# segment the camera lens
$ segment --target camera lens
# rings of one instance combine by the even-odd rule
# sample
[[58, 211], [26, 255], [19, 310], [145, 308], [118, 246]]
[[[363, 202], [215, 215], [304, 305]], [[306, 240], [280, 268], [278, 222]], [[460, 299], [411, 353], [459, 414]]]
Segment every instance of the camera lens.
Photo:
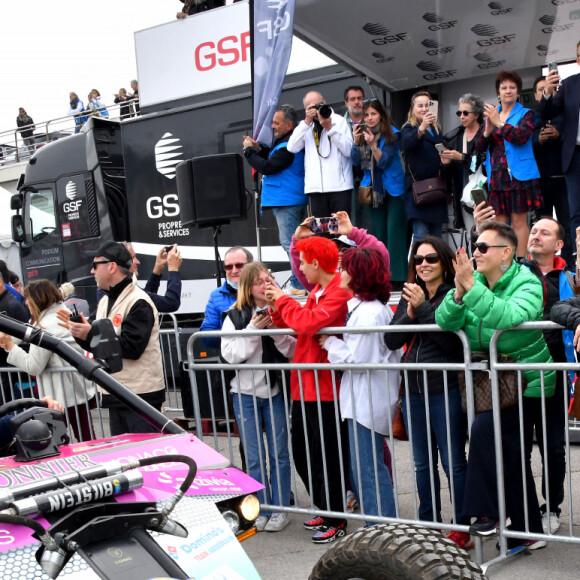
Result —
[[318, 111], [320, 116], [321, 117], [325, 119], [329, 118], [332, 114], [332, 110], [330, 106], [326, 104], [320, 104]]

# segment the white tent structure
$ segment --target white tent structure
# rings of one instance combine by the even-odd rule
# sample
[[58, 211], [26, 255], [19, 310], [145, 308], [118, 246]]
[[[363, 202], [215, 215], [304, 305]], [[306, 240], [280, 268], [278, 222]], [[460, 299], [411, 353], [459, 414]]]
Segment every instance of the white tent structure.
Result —
[[6, 262], [10, 270], [22, 277], [18, 245], [12, 240], [11, 227], [11, 220], [13, 212], [9, 210], [12, 193], [0, 185], [0, 207], [3, 209], [0, 212], [0, 259]]

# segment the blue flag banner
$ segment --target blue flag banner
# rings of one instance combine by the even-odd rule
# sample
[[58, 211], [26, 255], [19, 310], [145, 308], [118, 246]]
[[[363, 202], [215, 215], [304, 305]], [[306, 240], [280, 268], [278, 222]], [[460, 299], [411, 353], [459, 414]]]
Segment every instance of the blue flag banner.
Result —
[[253, 136], [255, 140], [266, 145], [271, 145], [273, 137], [271, 126], [273, 116], [279, 104], [279, 100], [289, 61], [292, 44], [295, 0], [254, 0], [253, 35]]

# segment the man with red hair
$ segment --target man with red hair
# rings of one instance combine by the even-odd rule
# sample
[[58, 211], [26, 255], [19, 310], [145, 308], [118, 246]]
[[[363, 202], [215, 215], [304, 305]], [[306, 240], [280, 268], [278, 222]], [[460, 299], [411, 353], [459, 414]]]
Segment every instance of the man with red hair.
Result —
[[[335, 394], [339, 381], [333, 379], [331, 370], [312, 371], [292, 371], [291, 381], [292, 409], [292, 438], [293, 456], [297, 471], [311, 495], [313, 502], [319, 509], [343, 512], [343, 487], [341, 483], [341, 453], [337, 431], [337, 422], [335, 414]], [[317, 332], [324, 327], [344, 326], [348, 310], [347, 303], [353, 294], [340, 288], [340, 274], [336, 273], [338, 262], [338, 250], [336, 244], [327, 238], [315, 236], [299, 240], [296, 246], [300, 254], [300, 269], [310, 283], [315, 285], [303, 307], [291, 297], [285, 295], [275, 283], [268, 284], [266, 296], [270, 303], [272, 318], [277, 326], [294, 329], [298, 335], [293, 363], [328, 363], [327, 352], [320, 347]], [[304, 523], [305, 529], [317, 531], [313, 538], [314, 543], [328, 543], [340, 538], [346, 534], [346, 519], [315, 517]], [[308, 466], [308, 455], [310, 459], [312, 482], [310, 489]]]

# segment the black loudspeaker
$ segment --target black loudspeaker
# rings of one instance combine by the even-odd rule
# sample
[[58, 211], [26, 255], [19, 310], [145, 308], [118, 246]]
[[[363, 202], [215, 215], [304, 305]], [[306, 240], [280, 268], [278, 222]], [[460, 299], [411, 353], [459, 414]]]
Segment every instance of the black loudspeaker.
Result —
[[221, 154], [194, 158], [181, 163], [176, 168], [176, 179], [181, 215], [181, 221], [184, 226], [194, 224], [202, 227], [224, 224], [235, 219], [246, 219], [247, 213], [245, 187], [242, 157], [238, 154]]

